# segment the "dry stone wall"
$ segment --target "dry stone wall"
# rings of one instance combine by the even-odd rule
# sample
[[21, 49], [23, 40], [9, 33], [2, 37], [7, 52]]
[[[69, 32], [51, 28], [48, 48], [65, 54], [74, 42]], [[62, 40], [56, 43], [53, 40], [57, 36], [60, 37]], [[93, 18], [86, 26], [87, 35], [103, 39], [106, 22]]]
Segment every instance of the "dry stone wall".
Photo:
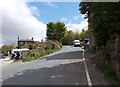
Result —
[[101, 48], [101, 50], [97, 51], [96, 58], [96, 64], [101, 67], [102, 66], [103, 68], [105, 64], [106, 65], [110, 68], [112, 69], [110, 70], [114, 70], [116, 74], [118, 80], [120, 80], [120, 36], [116, 35], [112, 37], [111, 40], [108, 41], [106, 47]]

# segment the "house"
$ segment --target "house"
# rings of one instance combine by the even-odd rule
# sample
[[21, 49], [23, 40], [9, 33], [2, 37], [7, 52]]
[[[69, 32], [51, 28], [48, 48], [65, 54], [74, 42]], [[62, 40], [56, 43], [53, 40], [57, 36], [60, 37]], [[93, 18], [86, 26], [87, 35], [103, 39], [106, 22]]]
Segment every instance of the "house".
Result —
[[19, 39], [19, 36], [18, 38], [18, 46], [29, 45], [33, 44], [34, 43], [33, 36], [32, 39]]

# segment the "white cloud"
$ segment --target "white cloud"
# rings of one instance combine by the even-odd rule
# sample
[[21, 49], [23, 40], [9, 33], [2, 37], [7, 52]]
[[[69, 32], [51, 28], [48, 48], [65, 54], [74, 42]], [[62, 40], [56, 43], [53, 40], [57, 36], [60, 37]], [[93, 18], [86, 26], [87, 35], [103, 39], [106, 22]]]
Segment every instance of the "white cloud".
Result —
[[80, 18], [80, 15], [75, 15], [77, 16], [74, 16], [70, 19], [64, 18], [64, 17], [59, 20], [66, 23], [69, 23], [80, 20], [81, 16]]
[[72, 18], [75, 20], [79, 20], [80, 19], [80, 15], [77, 15]]
[[0, 46], [2, 43], [2, 12], [0, 7]]
[[61, 18], [60, 20], [64, 22], [68, 21], [68, 19], [66, 18]]
[[33, 15], [40, 16], [40, 14], [38, 8], [35, 6], [31, 6], [30, 9]]
[[81, 15], [82, 18], [86, 17], [84, 16], [86, 15]]
[[65, 23], [70, 23], [71, 21], [72, 20], [67, 20], [69, 19], [62, 17], [64, 18], [62, 18], [59, 20]]
[[81, 32], [83, 28], [84, 29], [86, 29], [84, 30], [88, 29], [88, 21], [87, 23], [88, 19], [84, 19], [84, 20], [79, 23], [81, 24], [71, 23], [77, 20], [78, 20], [82, 19], [80, 18], [84, 16], [82, 15], [83, 16], [80, 15], [75, 15], [77, 16], [72, 16], [74, 17], [70, 20], [66, 18], [64, 18], [64, 17], [60, 19], [61, 21], [65, 23], [68, 30], [71, 30], [75, 32]]
[[67, 29], [70, 30], [74, 31], [75, 32], [81, 32], [83, 28], [84, 29], [86, 29], [84, 30], [88, 29], [88, 23], [86, 18], [84, 21], [83, 21], [79, 24], [74, 24], [70, 23], [66, 24]]
[[33, 16], [31, 11], [27, 6], [25, 2], [24, 0], [24, 2], [19, 0], [20, 1], [16, 0], [4, 0], [0, 6], [0, 7], [2, 10], [3, 15], [2, 16], [2, 39], [4, 44], [12, 43], [16, 43], [18, 34], [20, 37], [21, 38], [30, 38], [34, 37], [35, 40], [39, 40], [44, 39], [46, 35], [45, 36], [46, 32], [46, 24], [43, 23], [39, 21]]
[[48, 1], [47, 4], [48, 6], [57, 8], [58, 6], [52, 2]]

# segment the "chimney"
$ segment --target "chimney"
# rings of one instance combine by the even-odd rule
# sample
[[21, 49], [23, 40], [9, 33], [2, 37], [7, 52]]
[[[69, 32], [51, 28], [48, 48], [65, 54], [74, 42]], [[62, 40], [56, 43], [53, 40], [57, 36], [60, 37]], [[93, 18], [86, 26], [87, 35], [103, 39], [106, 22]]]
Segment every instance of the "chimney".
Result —
[[33, 41], [33, 36], [32, 39]]
[[19, 41], [19, 37], [18, 35], [18, 39]]

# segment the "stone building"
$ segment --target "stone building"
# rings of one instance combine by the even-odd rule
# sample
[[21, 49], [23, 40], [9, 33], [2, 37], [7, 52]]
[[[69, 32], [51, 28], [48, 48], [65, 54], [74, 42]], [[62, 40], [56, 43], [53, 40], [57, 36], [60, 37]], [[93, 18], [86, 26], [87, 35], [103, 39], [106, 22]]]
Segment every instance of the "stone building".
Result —
[[18, 36], [18, 46], [29, 45], [33, 44], [34, 43], [33, 36], [32, 39], [20, 39]]

